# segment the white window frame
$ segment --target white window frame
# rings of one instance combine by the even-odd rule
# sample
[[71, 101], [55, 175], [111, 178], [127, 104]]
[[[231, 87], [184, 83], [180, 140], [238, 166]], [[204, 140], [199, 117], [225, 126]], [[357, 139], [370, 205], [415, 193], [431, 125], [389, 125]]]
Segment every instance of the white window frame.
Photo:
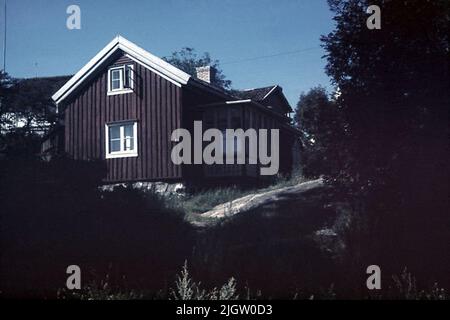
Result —
[[[129, 93], [133, 92], [134, 86], [134, 64], [125, 64], [127, 65], [116, 66], [110, 67], [108, 70], [108, 82], [107, 84], [108, 88], [107, 95], [112, 95]], [[111, 86], [111, 75], [113, 70], [120, 70], [120, 85], [118, 89], [112, 89]], [[125, 72], [125, 67], [129, 67], [131, 69], [130, 80], [130, 88], [124, 88]]]
[[[105, 124], [105, 158], [108, 159], [117, 158], [134, 157], [138, 157], [138, 146], [137, 125], [137, 121], [125, 121], [119, 122], [109, 123]], [[109, 134], [109, 129], [115, 126], [120, 127], [120, 151], [110, 152], [109, 147], [110, 147]], [[128, 125], [133, 125], [133, 150], [124, 150], [125, 136], [124, 131], [124, 127]]]

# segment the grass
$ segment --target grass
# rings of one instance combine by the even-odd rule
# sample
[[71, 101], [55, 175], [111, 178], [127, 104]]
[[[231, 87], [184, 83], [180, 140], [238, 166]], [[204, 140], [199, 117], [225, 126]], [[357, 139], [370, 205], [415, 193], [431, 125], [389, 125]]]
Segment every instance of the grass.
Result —
[[396, 294], [394, 292], [394, 297], [396, 296], [406, 300], [446, 300], [450, 299], [450, 295], [448, 294], [444, 288], [440, 287], [436, 281], [432, 287], [426, 290], [417, 288], [416, 280], [414, 276], [405, 268], [400, 275], [395, 275], [392, 277]]
[[236, 282], [234, 278], [231, 278], [224, 284], [219, 288], [214, 287], [214, 288], [209, 290], [203, 289], [200, 282], [195, 282], [191, 277], [188, 270], [187, 266], [187, 262], [186, 260], [180, 274], [177, 277], [175, 284], [175, 289], [171, 289], [171, 298], [175, 300], [236, 300], [240, 297], [237, 295]]
[[166, 201], [170, 203], [174, 210], [182, 211], [185, 215], [185, 220], [191, 223], [199, 223], [202, 225], [214, 225], [217, 221], [216, 219], [204, 216], [201, 214], [213, 209], [217, 205], [229, 203], [231, 207], [232, 201], [251, 194], [256, 194], [294, 185], [307, 181], [304, 177], [299, 174], [294, 174], [290, 177], [278, 176], [273, 183], [266, 187], [261, 188], [243, 189], [237, 186], [221, 187], [201, 191], [183, 196], [171, 197]]
[[[161, 290], [155, 294], [150, 294], [139, 291], [115, 286], [111, 286], [109, 276], [99, 282], [94, 282], [89, 285], [85, 286], [80, 290], [72, 291], [65, 289], [58, 290], [57, 295], [58, 299], [101, 300], [139, 300], [143, 299], [158, 300], [247, 300], [276, 299], [276, 297], [265, 297], [258, 289], [255, 294], [247, 287], [239, 294], [238, 285], [233, 276], [220, 287], [206, 288], [200, 282], [193, 279], [189, 272], [187, 265], [187, 260], [183, 266], [175, 281], [168, 291]], [[392, 276], [392, 283], [387, 292], [377, 294], [375, 298], [380, 299], [399, 300], [450, 300], [450, 295], [436, 283], [431, 287], [424, 289], [417, 289], [415, 277], [405, 268], [401, 274]], [[297, 300], [332, 300], [345, 298], [349, 297], [340, 297], [335, 291], [334, 285], [332, 284], [326, 289], [322, 288], [318, 288], [316, 293], [307, 293], [298, 290], [290, 299]], [[365, 296], [351, 297], [361, 299], [372, 299], [375, 297]]]
[[180, 200], [179, 206], [181, 206], [187, 214], [197, 213], [201, 213], [205, 212], [222, 203], [225, 203], [241, 197], [253, 192], [255, 190], [241, 190], [235, 186], [227, 187], [201, 191], [194, 194], [188, 195], [184, 198]]
[[261, 193], [276, 189], [295, 185], [302, 182], [307, 181], [299, 174], [293, 174], [292, 177], [288, 178], [282, 176], [278, 176], [274, 182], [268, 186], [263, 188], [241, 189], [236, 186], [224, 187], [205, 190], [174, 199], [172, 199], [173, 206], [183, 210], [187, 215], [203, 213], [210, 210], [220, 204], [226, 203], [253, 193]]

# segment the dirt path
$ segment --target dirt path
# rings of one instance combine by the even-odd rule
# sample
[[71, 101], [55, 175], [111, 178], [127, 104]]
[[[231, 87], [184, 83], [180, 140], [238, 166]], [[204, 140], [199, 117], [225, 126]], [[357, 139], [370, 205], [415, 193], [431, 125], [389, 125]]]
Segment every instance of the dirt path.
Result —
[[251, 194], [216, 206], [210, 210], [201, 214], [197, 214], [190, 218], [190, 222], [195, 226], [201, 227], [216, 223], [222, 219], [252, 210], [261, 209], [264, 207], [275, 205], [280, 202], [295, 200], [303, 196], [303, 193], [316, 188], [324, 186], [324, 180], [320, 177], [319, 179], [303, 182], [293, 186], [285, 187], [264, 192]]

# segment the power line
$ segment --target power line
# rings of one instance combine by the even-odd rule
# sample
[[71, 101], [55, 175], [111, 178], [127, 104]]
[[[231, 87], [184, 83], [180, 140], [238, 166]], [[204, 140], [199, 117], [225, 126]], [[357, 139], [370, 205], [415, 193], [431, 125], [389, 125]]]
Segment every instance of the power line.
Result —
[[4, 34], [3, 53], [3, 71], [6, 72], [6, 45], [7, 27], [7, 0], [4, 0]]
[[322, 48], [318, 46], [314, 47], [312, 47], [291, 51], [286, 51], [268, 55], [256, 56], [256, 57], [240, 59], [226, 62], [222, 63], [219, 64], [223, 65], [232, 64], [257, 60], [275, 57], [286, 55], [289, 55], [296, 54], [317, 49]]

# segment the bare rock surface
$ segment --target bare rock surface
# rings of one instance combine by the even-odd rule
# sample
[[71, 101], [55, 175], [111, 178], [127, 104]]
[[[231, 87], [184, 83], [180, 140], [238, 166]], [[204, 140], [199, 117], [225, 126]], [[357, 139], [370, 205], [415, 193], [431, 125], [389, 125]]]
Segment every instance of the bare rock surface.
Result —
[[290, 201], [294, 201], [304, 197], [304, 193], [314, 189], [319, 188], [324, 186], [324, 180], [320, 177], [319, 179], [303, 182], [295, 185], [267, 191], [259, 193], [250, 194], [240, 198], [218, 205], [206, 212], [198, 214], [196, 218], [191, 220], [191, 224], [200, 227], [215, 223], [223, 219], [247, 212], [276, 206], [279, 204]]

